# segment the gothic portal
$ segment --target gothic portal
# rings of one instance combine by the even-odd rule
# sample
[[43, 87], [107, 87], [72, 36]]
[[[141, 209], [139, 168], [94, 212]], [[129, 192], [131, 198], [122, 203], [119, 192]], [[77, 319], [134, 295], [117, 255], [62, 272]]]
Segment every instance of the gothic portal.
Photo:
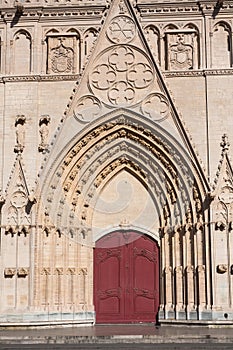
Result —
[[169, 323], [233, 324], [233, 175], [231, 162], [233, 133], [232, 7], [229, 1], [218, 2], [207, 0], [197, 2], [183, 1], [162, 1], [98, 0], [94, 2], [44, 0], [12, 3], [0, 0], [0, 72], [1, 192], [1, 215], [0, 276], [1, 284], [0, 325], [23, 325], [154, 322]]

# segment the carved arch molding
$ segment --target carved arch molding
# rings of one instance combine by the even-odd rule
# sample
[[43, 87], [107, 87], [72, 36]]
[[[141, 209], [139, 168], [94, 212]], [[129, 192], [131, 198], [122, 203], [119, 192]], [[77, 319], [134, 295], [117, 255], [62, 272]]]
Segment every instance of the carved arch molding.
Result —
[[[204, 199], [206, 194], [205, 181], [200, 172], [198, 166], [176, 139], [158, 124], [126, 109], [119, 109], [92, 122], [58, 155], [50, 169], [41, 174], [41, 187], [40, 200], [38, 204], [37, 225], [40, 234], [36, 236], [38, 267], [42, 269], [48, 265], [48, 260], [44, 244], [48, 241], [54, 244], [57, 254], [50, 260], [60, 262], [61, 251], [66, 251], [66, 265], [72, 267], [87, 268], [88, 297], [91, 304], [93, 293], [92, 287], [93, 279], [92, 258], [94, 239], [93, 227], [95, 207], [100, 195], [114, 177], [120, 175], [121, 171], [126, 171], [140, 182], [148, 192], [157, 212], [158, 224], [154, 226], [156, 231], [147, 233], [154, 239], [160, 237], [161, 262], [160, 318], [189, 317], [183, 313], [191, 312], [196, 320], [197, 313], [206, 308], [207, 303], [208, 285], [206, 284], [205, 217]], [[36, 286], [38, 303], [40, 303], [40, 291]], [[38, 271], [37, 278], [41, 278]], [[61, 278], [57, 283], [61, 283]]]
[[172, 227], [182, 227], [204, 222], [203, 202], [205, 194], [205, 186], [197, 167], [184, 149], [172, 136], [159, 126], [137, 115], [125, 110], [119, 110], [100, 119], [84, 130], [79, 138], [71, 141], [68, 152], [59, 155], [48, 175], [42, 189], [38, 215], [38, 224], [43, 226], [46, 231], [55, 228], [72, 237], [79, 237], [81, 241], [91, 239], [91, 234], [93, 210], [101, 190], [110, 179], [122, 170], [128, 171], [139, 180], [151, 195], [159, 217], [158, 230], [162, 231]]

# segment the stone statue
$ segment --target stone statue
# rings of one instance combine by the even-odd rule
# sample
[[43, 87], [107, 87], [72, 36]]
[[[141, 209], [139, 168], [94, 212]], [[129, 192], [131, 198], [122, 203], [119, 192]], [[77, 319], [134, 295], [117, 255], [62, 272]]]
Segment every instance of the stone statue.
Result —
[[49, 131], [48, 130], [48, 126], [46, 124], [42, 124], [39, 131], [41, 139], [41, 145], [46, 146], [47, 144], [48, 135]]
[[24, 115], [18, 115], [16, 118], [15, 124], [16, 130], [16, 144], [15, 149], [14, 147], [15, 152], [20, 153], [23, 151], [25, 144], [25, 127], [24, 125], [26, 121], [26, 119]]
[[48, 125], [50, 121], [50, 117], [46, 115], [41, 117], [39, 122], [40, 130], [39, 128], [40, 139], [40, 143], [38, 147], [39, 151], [44, 151], [48, 146], [48, 140], [49, 130]]

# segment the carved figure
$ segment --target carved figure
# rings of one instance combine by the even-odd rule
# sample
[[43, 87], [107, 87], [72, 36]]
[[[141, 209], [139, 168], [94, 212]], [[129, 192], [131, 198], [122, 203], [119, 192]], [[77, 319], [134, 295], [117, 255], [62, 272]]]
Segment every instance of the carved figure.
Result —
[[15, 149], [14, 147], [15, 152], [21, 153], [23, 151], [25, 144], [25, 127], [24, 125], [26, 121], [26, 119], [24, 115], [18, 115], [16, 118], [15, 124], [16, 130], [16, 144]]
[[43, 116], [40, 118], [39, 125], [40, 127], [39, 132], [41, 140], [41, 141], [38, 148], [40, 152], [41, 151], [44, 151], [48, 146], [48, 140], [49, 130], [48, 125], [50, 121], [50, 117], [46, 115], [47, 116]]
[[47, 125], [43, 124], [42, 125], [39, 131], [41, 139], [41, 145], [45, 145], [44, 146], [47, 144], [48, 134], [49, 133]]
[[85, 54], [86, 56], [89, 55], [92, 49], [97, 37], [97, 33], [93, 30], [89, 32], [85, 37], [85, 41], [84, 46], [85, 44]]
[[16, 139], [17, 145], [24, 147], [25, 137], [25, 133], [24, 128], [22, 124], [18, 124], [16, 131]]

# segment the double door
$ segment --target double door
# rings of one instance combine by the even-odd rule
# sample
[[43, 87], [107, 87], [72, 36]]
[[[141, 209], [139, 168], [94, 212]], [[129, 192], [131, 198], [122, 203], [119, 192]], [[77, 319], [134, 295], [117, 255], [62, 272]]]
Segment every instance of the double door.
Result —
[[94, 252], [94, 299], [96, 314], [96, 323], [122, 323], [145, 322], [155, 322], [159, 304], [159, 251], [156, 242], [144, 235], [134, 232], [121, 231], [108, 234], [97, 242]]

